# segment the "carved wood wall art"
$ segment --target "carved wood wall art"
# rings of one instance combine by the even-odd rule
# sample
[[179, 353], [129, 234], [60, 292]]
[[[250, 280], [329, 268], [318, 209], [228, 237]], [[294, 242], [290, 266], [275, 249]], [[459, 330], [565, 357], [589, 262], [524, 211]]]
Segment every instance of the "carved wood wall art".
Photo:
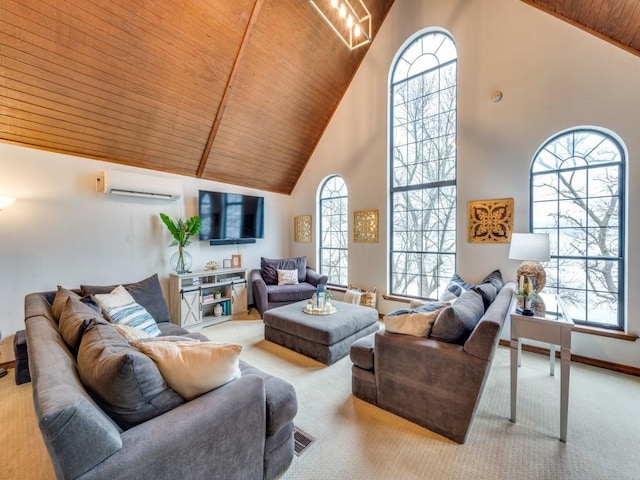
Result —
[[471, 243], [509, 243], [511, 239], [511, 235], [513, 226], [513, 198], [507, 198], [503, 199], [472, 201], [468, 202], [468, 241]]

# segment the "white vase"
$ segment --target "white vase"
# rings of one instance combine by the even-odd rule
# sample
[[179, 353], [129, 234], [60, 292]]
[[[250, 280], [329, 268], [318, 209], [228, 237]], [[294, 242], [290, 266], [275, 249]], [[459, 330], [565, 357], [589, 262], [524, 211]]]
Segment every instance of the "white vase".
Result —
[[223, 309], [222, 308], [221, 303], [220, 305], [219, 303], [215, 305], [213, 311], [215, 317], [220, 317], [222, 314]]

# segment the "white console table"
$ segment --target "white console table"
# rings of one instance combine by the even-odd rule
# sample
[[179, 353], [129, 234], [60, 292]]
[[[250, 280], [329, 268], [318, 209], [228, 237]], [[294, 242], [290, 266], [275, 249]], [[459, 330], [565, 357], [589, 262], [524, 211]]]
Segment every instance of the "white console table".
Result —
[[569, 387], [571, 351], [571, 332], [574, 324], [564, 309], [557, 295], [541, 295], [542, 303], [536, 307], [534, 316], [526, 316], [521, 314], [517, 308], [518, 302], [516, 298], [512, 299], [511, 310], [511, 339], [510, 344], [511, 352], [510, 356], [511, 372], [511, 421], [516, 423], [517, 401], [517, 384], [518, 368], [520, 364], [521, 339], [525, 338], [550, 344], [550, 374], [554, 376], [555, 354], [555, 345], [559, 345], [561, 349], [561, 389], [560, 422], [560, 441], [567, 442], [567, 430]]
[[210, 271], [203, 271], [184, 274], [171, 274], [169, 285], [169, 303], [170, 317], [173, 323], [185, 328], [207, 326], [222, 322], [247, 313], [247, 271], [240, 268], [230, 268]]

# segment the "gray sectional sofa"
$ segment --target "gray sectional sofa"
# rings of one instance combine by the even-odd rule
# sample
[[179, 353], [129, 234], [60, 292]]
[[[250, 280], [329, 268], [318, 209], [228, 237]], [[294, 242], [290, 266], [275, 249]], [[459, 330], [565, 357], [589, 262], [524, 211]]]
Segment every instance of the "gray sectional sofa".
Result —
[[[189, 401], [182, 398], [166, 384], [150, 359], [135, 349], [110, 325], [81, 308], [80, 321], [72, 324], [55, 315], [57, 291], [28, 294], [25, 299], [25, 319], [30, 372], [33, 384], [33, 399], [41, 433], [58, 479], [203, 479], [273, 479], [282, 474], [290, 464], [294, 455], [293, 419], [297, 411], [296, 392], [290, 384], [240, 361], [241, 377]], [[142, 282], [125, 286], [132, 296], [153, 315], [163, 335], [192, 337], [198, 340], [207, 340], [202, 334], [188, 332], [171, 323], [157, 277], [153, 276]], [[92, 367], [115, 366], [109, 375], [103, 374], [105, 385], [88, 387], [81, 380], [88, 377], [87, 366], [82, 364], [91, 350], [99, 352], [100, 362]], [[108, 291], [114, 286], [74, 289], [73, 293], [82, 294], [93, 289]], [[100, 390], [106, 391], [112, 400], [106, 401]]]
[[[502, 286], [501, 278], [495, 282], [499, 289], [484, 285], [465, 291], [453, 305], [442, 309], [424, 335], [393, 333], [383, 330], [356, 341], [349, 350], [352, 363], [352, 392], [357, 397], [409, 420], [459, 443], [463, 443], [467, 440], [499, 339], [501, 330], [512, 300], [515, 284], [510, 282]], [[485, 295], [492, 289], [490, 296]]]

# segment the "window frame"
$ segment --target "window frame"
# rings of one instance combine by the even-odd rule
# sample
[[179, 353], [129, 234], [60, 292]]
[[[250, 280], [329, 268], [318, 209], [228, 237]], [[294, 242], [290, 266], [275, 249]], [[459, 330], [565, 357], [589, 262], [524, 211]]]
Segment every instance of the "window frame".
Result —
[[[627, 152], [623, 142], [615, 133], [602, 128], [586, 126], [580, 126], [561, 131], [546, 140], [537, 150], [531, 163], [529, 177], [529, 220], [530, 230], [535, 233], [553, 233], [558, 241], [562, 227], [556, 225], [553, 229], [536, 226], [534, 216], [535, 199], [534, 194], [535, 180], [537, 176], [553, 174], [559, 177], [561, 173], [586, 171], [588, 177], [588, 172], [597, 168], [617, 166], [618, 170], [618, 189], [617, 202], [618, 222], [617, 235], [618, 257], [609, 257], [589, 255], [588, 248], [584, 248], [586, 254], [582, 256], [574, 255], [556, 255], [551, 251], [551, 261], [556, 264], [550, 268], [547, 264], [545, 268], [559, 269], [559, 262], [563, 260], [583, 260], [587, 262], [597, 260], [615, 261], [618, 270], [617, 275], [617, 318], [615, 324], [589, 321], [588, 317], [589, 307], [588, 295], [589, 290], [588, 273], [585, 273], [585, 288], [571, 288], [585, 293], [585, 305], [586, 319], [572, 318], [576, 325], [614, 330], [625, 331], [626, 307], [626, 264], [627, 260], [626, 249], [626, 204], [627, 200], [626, 185]], [[616, 146], [619, 154], [619, 161], [591, 164], [585, 159], [586, 165], [563, 169], [559, 168], [535, 172], [536, 163], [541, 153], [549, 146], [568, 135], [592, 134], [602, 137], [603, 141], [608, 140]], [[548, 284], [544, 288], [558, 295], [563, 286], [559, 280], [554, 288]], [[559, 159], [560, 163], [577, 156], [573, 155], [564, 159]], [[559, 204], [561, 200], [558, 192], [554, 201]], [[587, 194], [586, 199], [598, 198]], [[588, 247], [588, 238], [584, 245]]]
[[[406, 40], [398, 50], [390, 67], [388, 85], [388, 104], [389, 108], [388, 123], [388, 204], [389, 208], [388, 223], [388, 259], [387, 282], [390, 295], [403, 298], [427, 298], [425, 289], [429, 283], [436, 288], [435, 293], [439, 297], [456, 269], [457, 255], [457, 150], [456, 146], [458, 134], [457, 122], [458, 98], [458, 53], [453, 35], [441, 28], [428, 28], [419, 31]], [[416, 78], [426, 78], [434, 72], [441, 72], [451, 65], [455, 70], [453, 84], [443, 87], [439, 85], [436, 93], [440, 102], [443, 94], [449, 88], [454, 88], [452, 100], [454, 108], [446, 112], [438, 110], [439, 115], [445, 113], [452, 115], [453, 131], [449, 132], [440, 126], [436, 132], [438, 139], [451, 134], [454, 142], [452, 157], [439, 154], [437, 158], [439, 171], [447, 162], [453, 162], [453, 178], [413, 184], [409, 181], [404, 185], [394, 186], [394, 173], [396, 168], [395, 153], [396, 146], [394, 133], [396, 125], [395, 96], [395, 89], [403, 83], [407, 83]], [[453, 188], [449, 210], [453, 212], [453, 220], [448, 222], [444, 229], [422, 228], [422, 246], [421, 250], [401, 249], [394, 246], [395, 234], [395, 201], [398, 193], [421, 191], [436, 193], [439, 199], [446, 188]], [[420, 57], [416, 57], [413, 62], [428, 55], [436, 56], [444, 42], [449, 42], [454, 50], [454, 57], [442, 62], [437, 58], [437, 65], [422, 69], [417, 73], [410, 73], [412, 64], [404, 57], [416, 43], [434, 34], [443, 36], [436, 49], [428, 51], [424, 51], [424, 42]], [[429, 251], [424, 248], [424, 232], [438, 232], [443, 236], [447, 231], [452, 238], [452, 250], [444, 251]], [[394, 260], [397, 255], [403, 255], [407, 258], [419, 259], [416, 271], [411, 272], [406, 263], [402, 272], [396, 269]], [[418, 295], [408, 292], [410, 285], [408, 281], [410, 276], [418, 277], [417, 283], [419, 291]], [[402, 61], [409, 64], [406, 75], [400, 79], [396, 77], [398, 65]], [[394, 288], [394, 280], [397, 275], [405, 275], [404, 290]], [[435, 275], [424, 271], [425, 261], [435, 262]], [[423, 158], [420, 163], [423, 168], [429, 163]], [[441, 260], [445, 256], [453, 257], [448, 262]], [[448, 269], [440, 270], [443, 264], [449, 265]], [[426, 97], [431, 90], [422, 90]], [[418, 139], [412, 144], [417, 145]]]
[[[335, 174], [325, 178], [320, 185], [318, 191], [318, 200], [317, 204], [318, 212], [318, 225], [317, 229], [318, 233], [318, 272], [328, 276], [327, 284], [333, 286], [346, 288], [348, 285], [348, 257], [349, 233], [348, 188], [346, 182], [342, 176]], [[344, 235], [345, 247], [323, 246], [323, 202], [336, 199], [345, 199], [346, 202], [345, 209], [339, 211], [338, 215], [346, 217], [346, 221], [342, 225], [346, 228], [338, 231]], [[343, 267], [335, 267], [346, 271], [345, 279], [345, 283], [336, 283], [335, 279], [331, 277], [330, 272], [325, 272], [323, 258], [323, 253], [336, 250], [342, 252], [347, 264]], [[323, 193], [329, 182], [338, 178], [342, 183], [341, 188], [345, 188], [345, 195], [327, 197], [323, 197]]]

